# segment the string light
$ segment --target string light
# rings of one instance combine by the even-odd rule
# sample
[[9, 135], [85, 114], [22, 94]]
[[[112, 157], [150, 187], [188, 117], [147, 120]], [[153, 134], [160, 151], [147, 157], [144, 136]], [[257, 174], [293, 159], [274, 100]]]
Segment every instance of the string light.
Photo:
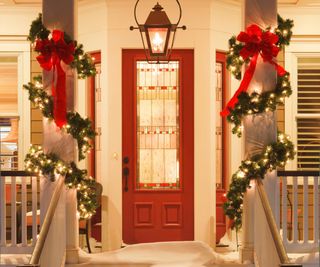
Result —
[[266, 146], [264, 150], [260, 155], [256, 155], [242, 162], [235, 174], [233, 174], [227, 195], [227, 200], [224, 204], [224, 210], [226, 215], [233, 220], [233, 228], [240, 229], [242, 224], [242, 213], [239, 209], [243, 202], [243, 196], [247, 189], [251, 187], [253, 180], [260, 178], [263, 179], [267, 172], [275, 169], [280, 166], [281, 168], [292, 159], [294, 158], [295, 153], [293, 143], [290, 141], [288, 136], [281, 133], [279, 133], [276, 142]]
[[[266, 92], [262, 93], [254, 92], [250, 95], [246, 92], [242, 92], [238, 97], [238, 102], [227, 117], [228, 122], [234, 124], [232, 132], [240, 137], [242, 134], [238, 127], [239, 127], [244, 116], [249, 115], [253, 115], [258, 114], [264, 112], [272, 111], [276, 110], [277, 104], [283, 102], [285, 97], [289, 97], [292, 93], [292, 91], [289, 80], [289, 73], [288, 73], [282, 77], [278, 75], [276, 88], [274, 92]], [[286, 81], [285, 83], [282, 81]]]
[[[94, 213], [97, 206], [95, 188], [95, 180], [86, 176], [87, 171], [78, 169], [74, 162], [67, 163], [62, 160], [56, 155], [52, 153], [45, 154], [40, 146], [31, 146], [28, 154], [26, 155], [25, 162], [26, 169], [31, 172], [32, 170], [40, 175], [44, 175], [54, 181], [59, 174], [65, 176], [65, 182], [67, 187], [72, 188], [77, 188], [78, 212], [80, 217], [85, 218], [90, 218]], [[95, 133], [92, 128], [90, 119], [83, 119], [77, 112], [67, 112], [67, 125], [62, 129], [78, 141], [79, 160], [86, 158], [84, 154], [91, 146], [90, 142], [95, 137]], [[29, 98], [36, 108], [40, 109], [45, 119], [48, 120], [53, 120], [53, 98], [44, 90], [41, 77], [38, 76], [34, 78], [34, 83], [29, 83], [23, 87], [29, 92]], [[77, 70], [78, 78], [84, 78], [95, 75], [96, 71], [94, 64], [94, 58], [84, 52], [82, 44], [77, 44], [70, 67]], [[42, 24], [42, 16], [40, 13], [38, 18], [32, 22], [28, 38], [31, 42], [34, 49], [37, 40], [45, 40], [52, 38], [52, 33]], [[72, 42], [72, 38], [65, 33], [65, 39], [68, 40], [67, 43]]]
[[[243, 199], [246, 190], [255, 186], [254, 180], [259, 178], [263, 179], [267, 172], [275, 169], [280, 166], [282, 167], [292, 159], [294, 158], [295, 152], [294, 146], [289, 137], [279, 132], [276, 142], [267, 145], [262, 153], [255, 155], [248, 159], [242, 161], [237, 171], [233, 174], [229, 189], [226, 195], [227, 199], [223, 206], [225, 214], [231, 219], [233, 229], [239, 230], [242, 225]], [[278, 76], [276, 85], [274, 91], [268, 92], [262, 92], [256, 90], [249, 95], [247, 92], [243, 92], [238, 95], [238, 100], [234, 108], [230, 109], [227, 118], [228, 122], [234, 124], [232, 132], [240, 137], [242, 134], [242, 121], [245, 116], [258, 114], [270, 111], [275, 111], [278, 104], [283, 103], [285, 97], [289, 97], [292, 93], [291, 86], [289, 80], [289, 72], [282, 76]], [[237, 40], [235, 36], [229, 39], [229, 51], [227, 54], [227, 67], [236, 79], [240, 80], [242, 65], [250, 63], [250, 58], [244, 62], [240, 56], [240, 52], [243, 48], [243, 44]], [[280, 49], [285, 45], [289, 44], [292, 34], [293, 20], [283, 20], [278, 14], [278, 28], [271, 29], [277, 34], [279, 40], [277, 45]]]
[[26, 155], [25, 162], [26, 169], [30, 172], [32, 171], [38, 174], [42, 175], [42, 174], [54, 180], [55, 175], [62, 175], [66, 177], [65, 182], [69, 189], [73, 187], [77, 189], [78, 209], [79, 213], [82, 218], [86, 216], [91, 217], [94, 213], [97, 206], [96, 197], [96, 193], [94, 189], [95, 181], [92, 177], [87, 177], [86, 174], [87, 174], [86, 170], [78, 169], [74, 162], [66, 163], [53, 153], [45, 154], [41, 146], [32, 146], [29, 151], [31, 152]]
[[[92, 127], [91, 121], [87, 118], [85, 119], [81, 117], [79, 113], [75, 112], [67, 112], [67, 123], [62, 129], [73, 136], [73, 138], [77, 140], [78, 148], [78, 154], [79, 160], [85, 159], [85, 153], [92, 147], [91, 142], [94, 138], [96, 134]], [[24, 85], [24, 87], [29, 93], [29, 98], [34, 105], [42, 110], [43, 116], [51, 120], [53, 119], [53, 102], [52, 97], [47, 94], [43, 88], [41, 81], [41, 77], [38, 76], [34, 78], [34, 83], [29, 83], [28, 85]], [[42, 85], [38, 89], [35, 85], [37, 82]]]

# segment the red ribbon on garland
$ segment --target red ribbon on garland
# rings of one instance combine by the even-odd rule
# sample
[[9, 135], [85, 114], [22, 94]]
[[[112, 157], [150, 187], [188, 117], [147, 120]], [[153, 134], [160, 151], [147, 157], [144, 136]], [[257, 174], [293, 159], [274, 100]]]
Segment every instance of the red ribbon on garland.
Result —
[[[38, 40], [37, 39], [35, 49], [37, 51], [41, 53], [37, 56], [37, 60], [42, 68], [48, 71], [53, 70], [52, 87], [52, 95], [54, 99], [53, 115], [56, 125], [61, 128], [67, 121], [66, 115], [67, 111], [66, 98], [66, 75], [65, 71], [61, 68], [61, 61], [68, 65], [73, 61], [74, 57], [75, 46], [74, 42], [66, 43], [64, 39], [64, 33], [59, 30], [53, 30], [51, 39]], [[55, 77], [57, 78], [55, 85]]]
[[246, 32], [242, 32], [237, 36], [237, 40], [245, 43], [244, 47], [240, 50], [240, 56], [245, 60], [251, 57], [250, 64], [246, 71], [245, 71], [243, 79], [238, 89], [230, 100], [220, 114], [222, 116], [226, 116], [230, 114], [230, 109], [234, 108], [238, 101], [238, 97], [242, 92], [246, 92], [254, 74], [257, 62], [259, 55], [263, 58], [263, 61], [272, 64], [276, 68], [278, 75], [282, 76], [287, 73], [284, 68], [283, 68], [272, 59], [277, 56], [280, 49], [276, 44], [278, 41], [278, 36], [268, 30], [263, 32], [257, 25], [251, 25], [247, 27]]

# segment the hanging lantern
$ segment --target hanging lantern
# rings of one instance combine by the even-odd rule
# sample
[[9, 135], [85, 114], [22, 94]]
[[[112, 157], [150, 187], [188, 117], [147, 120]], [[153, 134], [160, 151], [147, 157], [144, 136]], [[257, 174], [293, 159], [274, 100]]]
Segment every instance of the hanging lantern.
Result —
[[[178, 27], [182, 14], [181, 6], [178, 0], [176, 0], [180, 12], [178, 21], [176, 24], [172, 24], [165, 11], [163, 11], [163, 7], [158, 3], [153, 7], [151, 11], [146, 20], [145, 24], [139, 24], [136, 14], [137, 5], [140, 0], [137, 0], [134, 10], [134, 16], [138, 27], [131, 26], [129, 30], [139, 29], [143, 45], [146, 55], [147, 61], [156, 61], [158, 62], [169, 61], [174, 42], [176, 30], [179, 28], [185, 30], [187, 26]], [[170, 50], [169, 48], [170, 38], [171, 39]], [[145, 43], [147, 43], [147, 49], [145, 44]]]

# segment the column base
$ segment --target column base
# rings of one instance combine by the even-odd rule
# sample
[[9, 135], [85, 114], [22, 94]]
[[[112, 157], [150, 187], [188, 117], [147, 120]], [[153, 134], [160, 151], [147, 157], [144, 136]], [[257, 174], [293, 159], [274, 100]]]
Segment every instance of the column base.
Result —
[[254, 248], [252, 247], [242, 247], [244, 248], [240, 248], [240, 259], [241, 263], [243, 263], [249, 261], [253, 263], [254, 263]]
[[66, 251], [66, 264], [75, 264], [79, 263], [79, 248], [67, 248]]

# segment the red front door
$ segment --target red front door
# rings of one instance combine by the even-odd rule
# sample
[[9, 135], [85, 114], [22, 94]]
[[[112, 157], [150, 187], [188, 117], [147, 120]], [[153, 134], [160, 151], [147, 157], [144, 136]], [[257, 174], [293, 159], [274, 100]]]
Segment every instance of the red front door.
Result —
[[128, 244], [147, 242], [183, 240], [194, 240], [194, 234], [194, 140], [194, 110], [193, 105], [194, 75], [193, 50], [176, 50], [172, 53], [170, 62], [166, 64], [151, 64], [146, 62], [143, 50], [124, 49], [122, 53], [122, 125], [123, 185], [122, 189], [123, 209], [123, 241]]

